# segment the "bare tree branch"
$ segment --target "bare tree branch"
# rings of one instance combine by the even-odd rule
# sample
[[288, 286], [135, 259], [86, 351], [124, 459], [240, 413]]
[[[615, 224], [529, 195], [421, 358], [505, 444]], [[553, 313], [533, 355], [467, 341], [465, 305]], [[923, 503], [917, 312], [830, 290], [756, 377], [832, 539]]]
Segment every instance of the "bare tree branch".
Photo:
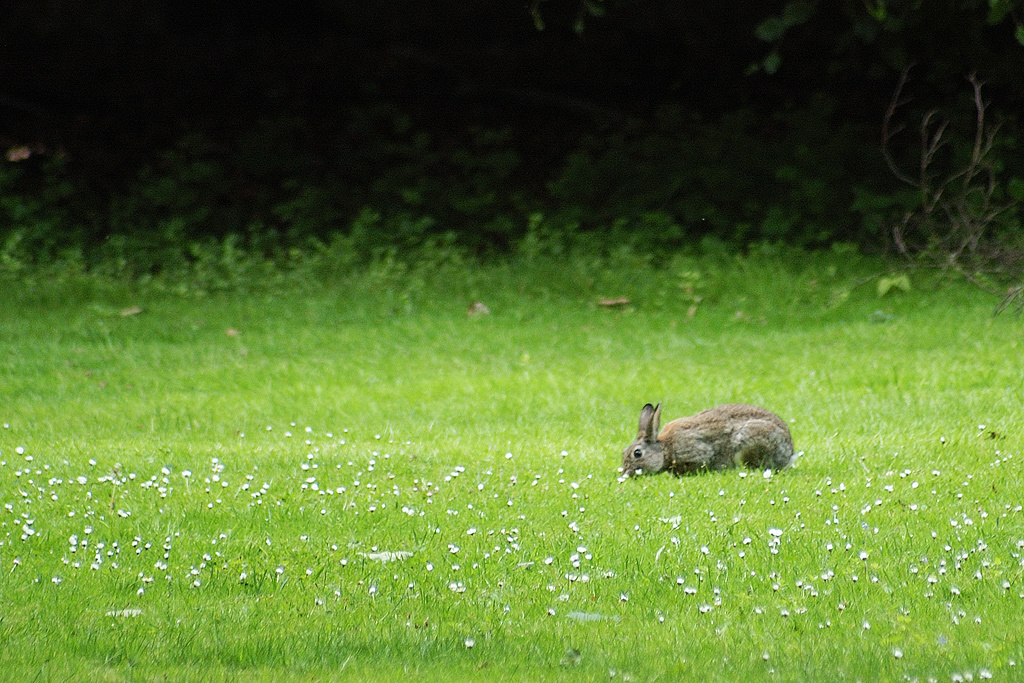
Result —
[[890, 123], [898, 108], [907, 103], [910, 99], [901, 99], [902, 91], [906, 83], [913, 64], [909, 64], [902, 70], [900, 78], [894, 92], [890, 103], [883, 118], [881, 147], [884, 158], [890, 170], [896, 178], [909, 185], [915, 187], [920, 186], [911, 177], [902, 172], [890, 153], [890, 142], [893, 137], [904, 129], [904, 125], [898, 125], [894, 129], [890, 127]]
[[[994, 157], [1000, 125], [987, 122], [987, 105], [982, 96], [984, 82], [972, 74], [966, 78], [971, 87], [975, 112], [973, 137], [967, 158], [959, 165], [941, 152], [949, 142], [949, 120], [941, 117], [937, 109], [923, 114], [918, 131], [919, 160], [916, 179], [899, 167], [890, 149], [893, 137], [905, 128], [893, 122], [898, 109], [908, 101], [902, 95], [908, 79], [910, 66], [902, 72], [882, 121], [882, 151], [887, 165], [898, 180], [917, 189], [920, 202], [908, 208], [891, 229], [893, 244], [897, 252], [916, 265], [957, 272], [974, 284], [994, 294], [999, 294], [982, 280], [986, 273], [1006, 274], [1024, 264], [1024, 254], [994, 237], [994, 228], [1001, 215], [1020, 203], [1013, 198], [999, 202], [1000, 188]], [[1024, 306], [1024, 286], [1009, 289], [997, 312], [1013, 305], [1020, 311]]]

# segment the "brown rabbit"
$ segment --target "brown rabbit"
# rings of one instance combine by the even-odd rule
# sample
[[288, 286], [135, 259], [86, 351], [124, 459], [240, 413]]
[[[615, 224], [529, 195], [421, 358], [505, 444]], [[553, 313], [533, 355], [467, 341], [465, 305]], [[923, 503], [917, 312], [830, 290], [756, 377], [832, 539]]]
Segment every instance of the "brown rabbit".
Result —
[[661, 403], [656, 406], [647, 403], [641, 411], [637, 438], [624, 451], [621, 471], [624, 477], [668, 471], [678, 475], [688, 474], [704, 470], [720, 470], [738, 466], [778, 470], [791, 465], [796, 459], [791, 434], [783, 420], [765, 408], [744, 404], [724, 404], [705, 410], [692, 416], [679, 418], [670, 422], [659, 432]]

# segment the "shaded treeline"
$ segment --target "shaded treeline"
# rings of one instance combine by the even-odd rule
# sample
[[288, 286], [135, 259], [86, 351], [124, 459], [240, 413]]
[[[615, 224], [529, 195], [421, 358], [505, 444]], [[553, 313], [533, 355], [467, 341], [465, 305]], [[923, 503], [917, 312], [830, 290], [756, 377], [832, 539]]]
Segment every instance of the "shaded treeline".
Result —
[[[0, 138], [9, 158], [0, 167], [0, 237], [18, 258], [51, 258], [71, 250], [87, 260], [115, 256], [151, 270], [169, 258], [188, 258], [189, 244], [232, 237], [256, 251], [272, 252], [344, 234], [368, 248], [411, 245], [433, 238], [481, 251], [506, 249], [529, 232], [600, 240], [682, 245], [709, 238], [734, 243], [773, 239], [808, 246], [847, 240], [878, 250], [889, 246], [891, 225], [919, 199], [886, 168], [880, 149], [880, 124], [902, 68], [915, 62], [896, 120], [907, 129], [892, 140], [893, 158], [914, 167], [922, 115], [934, 107], [950, 124], [932, 171], [951, 175], [970, 153], [974, 120], [968, 74], [984, 79], [990, 121], [1002, 121], [991, 159], [999, 192], [1008, 200], [1024, 170], [1016, 140], [1024, 94], [1024, 49], [1015, 38], [1012, 2], [1001, 16], [990, 2], [880, 3], [868, 12], [864, 3], [548, 2], [531, 7], [517, 2], [199, 2], [108, 2], [53, 4], [12, 1], [0, 26]], [[1012, 210], [992, 230], [1015, 233], [1020, 217]]]

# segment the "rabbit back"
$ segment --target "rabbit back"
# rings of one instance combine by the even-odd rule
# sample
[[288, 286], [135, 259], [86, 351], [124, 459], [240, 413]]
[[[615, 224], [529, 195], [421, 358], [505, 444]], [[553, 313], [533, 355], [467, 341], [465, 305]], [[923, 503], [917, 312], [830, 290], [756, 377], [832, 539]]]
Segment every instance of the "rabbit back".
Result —
[[794, 461], [794, 449], [791, 435], [785, 422], [774, 413], [762, 407], [745, 404], [725, 404], [708, 409], [689, 417], [679, 418], [665, 425], [658, 435], [658, 441], [665, 444], [666, 468], [678, 474], [686, 474], [704, 469], [719, 470], [736, 467], [783, 469]]

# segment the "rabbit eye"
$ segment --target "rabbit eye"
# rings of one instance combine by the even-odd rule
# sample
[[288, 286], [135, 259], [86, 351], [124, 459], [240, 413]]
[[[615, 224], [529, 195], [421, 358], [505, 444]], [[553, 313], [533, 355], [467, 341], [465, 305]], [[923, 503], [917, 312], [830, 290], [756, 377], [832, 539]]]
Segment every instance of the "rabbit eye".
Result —
[[638, 448], [633, 451], [633, 457], [637, 459], [641, 458], [643, 454], [641, 449]]

